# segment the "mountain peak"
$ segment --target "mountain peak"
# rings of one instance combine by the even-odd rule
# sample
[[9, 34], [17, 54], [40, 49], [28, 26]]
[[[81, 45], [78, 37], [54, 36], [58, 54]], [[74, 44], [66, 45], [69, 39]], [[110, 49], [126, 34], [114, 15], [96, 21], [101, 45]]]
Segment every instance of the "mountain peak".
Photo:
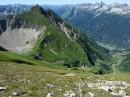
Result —
[[36, 5], [32, 7], [31, 10], [31, 11], [35, 13], [39, 13], [45, 16], [51, 20], [58, 24], [59, 21], [60, 23], [64, 21], [52, 10], [51, 9], [45, 10], [40, 6], [38, 5]]
[[31, 9], [31, 11], [36, 12], [38, 12], [44, 14], [46, 12], [41, 6], [37, 5], [33, 6]]
[[33, 11], [37, 10], [38, 11], [44, 10], [43, 9], [41, 6], [37, 5], [34, 6], [30, 9]]

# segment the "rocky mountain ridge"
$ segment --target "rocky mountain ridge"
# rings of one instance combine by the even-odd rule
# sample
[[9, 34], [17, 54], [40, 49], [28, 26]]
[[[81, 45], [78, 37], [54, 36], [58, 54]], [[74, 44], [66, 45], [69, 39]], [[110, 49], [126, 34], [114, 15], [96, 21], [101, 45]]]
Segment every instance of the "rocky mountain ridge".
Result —
[[106, 4], [102, 2], [101, 3], [97, 3], [93, 4], [92, 3], [86, 4], [80, 4], [75, 7], [78, 9], [85, 9], [89, 11], [95, 11], [95, 15], [99, 14], [100, 12], [100, 14], [103, 13], [110, 13], [124, 15], [128, 14], [126, 15], [130, 14], [130, 5], [129, 5], [126, 3], [122, 4], [116, 3], [110, 4]]
[[129, 34], [130, 30], [129, 25], [130, 27], [130, 6], [127, 4], [116, 4], [118, 3], [112, 4], [99, 3], [91, 4], [91, 3], [89, 4], [69, 5], [61, 6], [57, 6], [57, 8], [53, 7], [52, 8], [54, 11], [66, 21], [70, 23], [74, 26], [78, 28], [83, 32], [88, 32], [89, 35], [97, 41], [117, 46], [117, 48], [128, 48], [130, 47], [129, 42], [130, 35]]

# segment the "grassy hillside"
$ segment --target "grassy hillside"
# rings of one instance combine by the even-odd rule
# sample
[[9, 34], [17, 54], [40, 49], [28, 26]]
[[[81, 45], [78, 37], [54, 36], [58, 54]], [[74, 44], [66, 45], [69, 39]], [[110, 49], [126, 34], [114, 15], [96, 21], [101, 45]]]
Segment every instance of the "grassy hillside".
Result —
[[[23, 27], [29, 27], [33, 28], [34, 27], [38, 29], [39, 28], [44, 28], [44, 30], [39, 36], [34, 46], [30, 52], [22, 54], [26, 57], [24, 58], [31, 58], [31, 60], [42, 62], [46, 61], [51, 63], [55, 63], [69, 67], [80, 67], [82, 66], [93, 67], [94, 73], [107, 73], [112, 72], [112, 59], [110, 55], [109, 56], [109, 51], [106, 49], [97, 45], [94, 40], [89, 39], [86, 35], [81, 33], [80, 31], [66, 23], [58, 16], [52, 11], [50, 10], [46, 11], [39, 6], [37, 5], [33, 7], [32, 6], [31, 10], [22, 14], [18, 14], [15, 18], [14, 22], [12, 23], [11, 24], [12, 29]], [[7, 18], [11, 20], [13, 16], [7, 16]], [[63, 28], [60, 26], [64, 24], [64, 26]], [[66, 29], [66, 31], [64, 31], [64, 27]], [[4, 60], [2, 59], [1, 59], [2, 61]]]
[[[129, 84], [130, 82], [129, 73], [127, 74], [120, 73], [120, 74], [99, 75], [95, 75], [91, 73], [79, 71], [80, 72], [69, 70], [61, 69], [57, 69], [57, 70], [41, 66], [35, 66], [23, 64], [18, 64], [10, 63], [0, 62], [0, 76], [1, 74], [0, 81], [0, 86], [2, 87], [6, 87], [6, 90], [4, 90], [0, 93], [0, 97], [8, 97], [13, 95], [15, 91], [20, 97], [46, 97], [50, 92], [55, 97], [65, 97], [64, 95], [67, 91], [71, 91], [79, 97], [81, 94], [83, 97], [86, 96], [90, 92], [97, 97], [118, 97], [113, 95], [112, 96], [111, 92], [107, 92], [107, 91], [102, 89], [98, 89], [99, 87], [94, 89], [90, 88], [87, 84], [91, 83], [95, 84], [104, 81], [108, 82], [111, 81], [110, 85], [110, 87], [112, 82], [112, 81], [116, 81], [118, 84], [118, 81], [122, 82], [126, 82]], [[114, 85], [117, 89], [114, 90], [117, 92], [117, 94], [120, 86], [121, 85], [118, 85], [112, 84], [112, 86]], [[130, 91], [129, 88], [127, 88], [123, 90], [125, 90], [128, 96], [130, 95]], [[96, 78], [97, 80], [94, 79]], [[117, 96], [120, 97], [122, 96]]]
[[89, 62], [83, 50], [78, 43], [71, 41], [68, 38], [65, 34], [55, 23], [55, 22], [50, 21], [48, 17], [47, 16], [46, 17], [47, 11], [45, 15], [42, 8], [41, 10], [38, 6], [35, 6], [39, 8], [32, 8], [32, 10], [31, 11], [21, 15], [20, 14], [20, 18], [27, 22], [31, 23], [33, 25], [45, 26], [46, 27], [46, 31], [40, 34], [39, 39], [38, 39], [35, 46], [34, 47], [32, 52], [30, 52], [31, 54], [31, 56], [35, 57], [37, 55], [41, 55], [42, 59], [50, 62], [61, 61], [69, 62], [73, 62], [77, 61], [80, 62], [79, 65], [86, 64], [90, 63]]
[[0, 62], [7, 62], [20, 63], [24, 63], [32, 65], [37, 65], [41, 63], [38, 63], [38, 61], [31, 58], [19, 55], [11, 52], [5, 51], [0, 51], [0, 57], [1, 55], [0, 60]]
[[119, 68], [120, 71], [126, 72], [130, 72], [130, 54], [127, 54], [122, 57], [125, 59], [123, 59], [118, 68]]
[[114, 50], [116, 51], [112, 51], [114, 52], [113, 55], [113, 59], [115, 62], [114, 61], [113, 65], [115, 68], [115, 72], [119, 73], [120, 72], [130, 72], [130, 60], [129, 62], [130, 58], [130, 51], [128, 50]]

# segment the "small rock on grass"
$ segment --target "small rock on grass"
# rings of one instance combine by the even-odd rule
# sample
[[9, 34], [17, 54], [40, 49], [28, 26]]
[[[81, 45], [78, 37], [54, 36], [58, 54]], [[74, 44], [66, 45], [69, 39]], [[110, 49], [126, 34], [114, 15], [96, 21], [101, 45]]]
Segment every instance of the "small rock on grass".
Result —
[[12, 96], [20, 96], [20, 93], [18, 92], [13, 92]]
[[53, 97], [53, 93], [48, 93], [46, 97]]
[[126, 96], [126, 92], [123, 90], [119, 90], [119, 95], [123, 97]]
[[8, 88], [4, 87], [0, 87], [0, 92], [2, 92], [6, 90]]
[[87, 97], [94, 97], [94, 94], [92, 92], [88, 92], [86, 96]]

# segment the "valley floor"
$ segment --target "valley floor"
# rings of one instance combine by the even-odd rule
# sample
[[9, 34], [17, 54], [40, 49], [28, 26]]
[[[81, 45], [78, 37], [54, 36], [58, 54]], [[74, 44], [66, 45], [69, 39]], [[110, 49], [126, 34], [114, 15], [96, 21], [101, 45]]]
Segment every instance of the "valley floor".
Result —
[[129, 73], [114, 74], [102, 75], [97, 75], [85, 72], [79, 71], [71, 71], [67, 69], [61, 70], [45, 68], [46, 67], [28, 65], [24, 64], [4, 63], [0, 63], [0, 97], [129, 97], [130, 95], [130, 80]]

